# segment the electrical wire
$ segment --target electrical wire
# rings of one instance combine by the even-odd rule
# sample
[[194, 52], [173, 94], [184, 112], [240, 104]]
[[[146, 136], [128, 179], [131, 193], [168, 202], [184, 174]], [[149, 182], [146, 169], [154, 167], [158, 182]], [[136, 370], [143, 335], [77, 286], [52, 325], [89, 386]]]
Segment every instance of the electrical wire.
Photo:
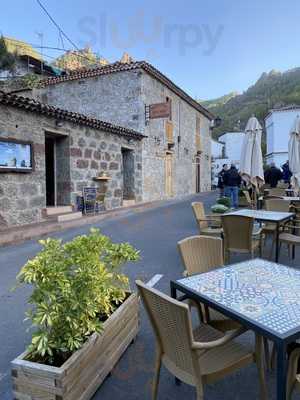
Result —
[[78, 51], [80, 50], [77, 46], [67, 35], [62, 29], [59, 25], [50, 14], [46, 8], [41, 2], [40, 0], [36, 0], [36, 1], [38, 4], [46, 14], [53, 24], [54, 24], [61, 34], [62, 35], [71, 43], [73, 47], [77, 49]]

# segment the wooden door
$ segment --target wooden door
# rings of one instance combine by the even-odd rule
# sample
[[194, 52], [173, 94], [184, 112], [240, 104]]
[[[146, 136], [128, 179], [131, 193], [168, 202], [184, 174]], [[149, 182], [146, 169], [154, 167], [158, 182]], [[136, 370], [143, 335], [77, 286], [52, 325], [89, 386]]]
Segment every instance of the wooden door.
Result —
[[201, 185], [200, 181], [201, 181], [200, 177], [201, 173], [200, 166], [200, 159], [198, 156], [196, 159], [196, 193], [200, 193], [201, 189]]
[[171, 154], [167, 154], [165, 160], [165, 188], [166, 196], [169, 197], [173, 196], [173, 179], [172, 175], [173, 170], [172, 165], [173, 163], [172, 156]]

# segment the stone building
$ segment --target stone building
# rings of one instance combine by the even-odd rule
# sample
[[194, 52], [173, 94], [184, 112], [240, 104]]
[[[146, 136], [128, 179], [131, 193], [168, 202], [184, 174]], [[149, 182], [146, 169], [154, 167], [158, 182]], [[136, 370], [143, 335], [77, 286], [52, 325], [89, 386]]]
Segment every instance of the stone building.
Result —
[[[214, 116], [158, 70], [146, 62], [119, 62], [99, 68], [79, 71], [63, 77], [45, 79], [38, 88], [28, 92], [28, 96], [35, 98], [44, 103], [63, 108], [116, 124], [142, 133], [147, 137], [142, 144], [142, 157], [143, 161], [142, 178], [142, 200], [147, 201], [191, 194], [197, 192], [210, 190], [211, 184], [211, 155], [210, 126]], [[164, 111], [160, 118], [159, 111]], [[136, 197], [132, 201], [139, 201]]]
[[[0, 229], [19, 224], [23, 224], [41, 221], [43, 217], [43, 210], [48, 206], [57, 206], [74, 204], [76, 196], [81, 193], [83, 186], [97, 186], [102, 193], [107, 189], [105, 195], [105, 205], [107, 209], [122, 206], [124, 193], [134, 196], [138, 201], [142, 201], [142, 143], [143, 135], [131, 129], [122, 127], [77, 113], [66, 111], [62, 109], [44, 104], [30, 98], [0, 92]], [[24, 158], [20, 164], [17, 158], [18, 148], [31, 148], [31, 157], [30, 166]]]

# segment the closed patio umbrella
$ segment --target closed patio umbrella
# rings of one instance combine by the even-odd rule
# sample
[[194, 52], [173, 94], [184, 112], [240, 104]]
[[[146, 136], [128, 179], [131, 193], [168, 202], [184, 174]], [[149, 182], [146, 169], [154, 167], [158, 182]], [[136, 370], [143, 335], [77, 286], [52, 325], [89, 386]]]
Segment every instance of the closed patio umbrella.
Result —
[[299, 193], [300, 185], [300, 118], [298, 115], [295, 120], [292, 128], [290, 132], [289, 147], [288, 145], [289, 155], [289, 167], [292, 173], [291, 183], [293, 188], [294, 188], [295, 192]]
[[248, 121], [246, 126], [244, 139], [242, 147], [240, 165], [240, 172], [243, 180], [248, 184], [252, 184], [255, 188], [257, 190], [264, 182], [263, 159], [262, 155], [261, 144], [262, 128], [258, 121], [256, 117], [252, 116]]

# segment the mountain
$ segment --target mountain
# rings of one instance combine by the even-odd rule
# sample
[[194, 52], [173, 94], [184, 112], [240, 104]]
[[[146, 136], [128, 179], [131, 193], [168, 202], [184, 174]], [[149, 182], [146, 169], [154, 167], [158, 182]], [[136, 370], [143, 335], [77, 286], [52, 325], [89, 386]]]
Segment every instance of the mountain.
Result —
[[222, 123], [218, 128], [214, 129], [214, 137], [217, 138], [224, 132], [244, 130], [248, 119], [254, 114], [260, 121], [263, 125], [264, 118], [271, 108], [277, 108], [294, 104], [300, 106], [300, 68], [296, 68], [283, 72], [273, 70], [268, 73], [264, 72], [254, 85], [248, 88], [244, 93], [240, 94], [234, 92], [216, 99], [205, 101], [199, 101], [200, 103], [222, 119]]

